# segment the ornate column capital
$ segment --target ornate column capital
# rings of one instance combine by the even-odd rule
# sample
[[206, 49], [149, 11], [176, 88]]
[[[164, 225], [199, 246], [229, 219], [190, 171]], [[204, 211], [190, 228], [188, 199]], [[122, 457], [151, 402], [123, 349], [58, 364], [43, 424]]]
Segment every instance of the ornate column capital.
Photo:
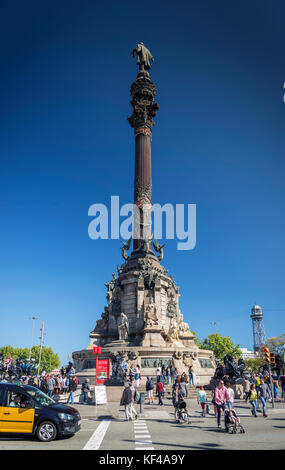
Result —
[[128, 119], [130, 124], [135, 130], [135, 137], [138, 133], [142, 133], [151, 137], [151, 130], [154, 123], [153, 119], [156, 114], [159, 107], [158, 103], [153, 103], [156, 95], [156, 89], [147, 72], [140, 72], [131, 86], [130, 92], [132, 99], [130, 103], [133, 108], [133, 113]]

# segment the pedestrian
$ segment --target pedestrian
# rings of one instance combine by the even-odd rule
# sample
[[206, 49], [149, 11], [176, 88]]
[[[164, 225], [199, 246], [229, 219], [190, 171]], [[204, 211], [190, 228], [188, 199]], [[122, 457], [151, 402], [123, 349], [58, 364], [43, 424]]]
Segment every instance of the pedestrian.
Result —
[[69, 395], [67, 400], [67, 404], [72, 403], [70, 404], [74, 404], [74, 392], [76, 391], [77, 387], [76, 381], [74, 376], [72, 377], [71, 378], [69, 384]]
[[244, 398], [246, 403], [248, 403], [248, 398], [250, 390], [250, 385], [251, 385], [248, 377], [246, 376], [244, 380], [244, 386], [243, 384], [244, 390], [244, 395], [245, 393]]
[[47, 380], [48, 388], [48, 396], [51, 397], [53, 396], [55, 383], [54, 380], [52, 376], [48, 376], [48, 382]]
[[217, 409], [215, 401], [215, 390], [212, 390], [212, 398], [211, 403], [212, 401], [214, 412], [216, 418], [217, 415]]
[[140, 368], [138, 364], [135, 369], [135, 374], [134, 378], [136, 382], [136, 387], [139, 387], [140, 385], [140, 379], [141, 375], [140, 372]]
[[67, 375], [70, 377], [75, 375], [76, 371], [73, 365], [72, 365]]
[[285, 399], [285, 375], [283, 374], [279, 376], [279, 381], [281, 388], [281, 398], [284, 399]]
[[206, 406], [207, 400], [206, 393], [203, 386], [199, 386], [200, 390], [198, 391], [197, 398], [198, 404], [200, 404], [202, 409], [202, 416], [205, 417], [206, 415]]
[[249, 400], [252, 406], [252, 411], [251, 411], [253, 416], [257, 417], [257, 411], [258, 399], [258, 395], [256, 389], [255, 383], [252, 383], [250, 386], [250, 391], [248, 397]]
[[160, 364], [159, 362], [158, 365], [156, 369], [156, 374], [157, 378], [160, 377], [161, 373], [161, 369]]
[[82, 390], [83, 398], [83, 404], [87, 404], [88, 396], [88, 394], [90, 391], [89, 379], [87, 377], [82, 385], [81, 392]]
[[135, 375], [135, 369], [132, 364], [129, 371], [129, 376], [130, 382], [132, 382]]
[[135, 397], [138, 392], [136, 390], [135, 385], [134, 387], [133, 382], [131, 382], [130, 385], [130, 389], [132, 394], [130, 410], [131, 414], [131, 418], [132, 420], [134, 415], [134, 419], [137, 419], [138, 417], [138, 415], [136, 411], [134, 406], [135, 398]]
[[188, 388], [187, 384], [184, 379], [184, 376], [182, 376], [180, 382], [180, 390], [182, 394], [183, 398], [187, 398], [188, 396]]
[[47, 380], [47, 376], [41, 376], [41, 378], [40, 389], [43, 393], [48, 394], [49, 389], [48, 388]]
[[189, 366], [188, 374], [189, 378], [189, 383], [190, 385], [194, 385], [193, 378], [193, 367], [191, 366]]
[[174, 414], [175, 422], [177, 419], [177, 410], [179, 402], [182, 400], [182, 395], [179, 389], [180, 385], [181, 384], [177, 383], [173, 385], [172, 396], [172, 401], [174, 408]]
[[125, 384], [125, 388], [123, 391], [123, 393], [120, 402], [120, 406], [124, 406], [125, 410], [126, 421], [132, 420], [131, 405], [132, 399], [131, 382], [129, 382]]
[[173, 365], [170, 370], [171, 385], [175, 384], [174, 383], [174, 381], [175, 369]]
[[169, 385], [171, 374], [171, 372], [170, 367], [167, 367], [166, 371], [166, 375], [167, 385]]
[[230, 382], [227, 382], [226, 385], [227, 390], [229, 395], [229, 399], [226, 402], [226, 404], [228, 408], [229, 409], [233, 408], [234, 398], [234, 391], [231, 387], [231, 386]]
[[219, 429], [221, 426], [220, 419], [221, 421], [221, 410], [223, 410], [224, 412], [226, 401], [229, 400], [229, 396], [228, 391], [224, 384], [224, 380], [220, 380], [219, 385], [216, 387], [215, 392], [215, 402], [217, 409], [217, 424]]
[[267, 400], [269, 397], [270, 399], [270, 392], [267, 382], [266, 384], [263, 378], [260, 379], [260, 384], [257, 389], [258, 395], [258, 399], [261, 401], [263, 409], [263, 416], [265, 417], [269, 416], [266, 414]]
[[153, 394], [154, 384], [151, 377], [147, 376], [146, 387], [147, 396], [149, 401], [149, 404], [154, 402]]
[[60, 390], [60, 388], [59, 375], [54, 377], [55, 385], [54, 392], [55, 394], [59, 394]]
[[69, 386], [70, 380], [69, 374], [68, 376], [67, 374], [64, 381], [65, 393], [68, 393]]
[[157, 395], [158, 393], [158, 401], [159, 399], [158, 405], [162, 406], [163, 404], [162, 398], [163, 396], [164, 386], [161, 380], [160, 379], [157, 383], [156, 390]]
[[273, 384], [273, 388], [274, 400], [279, 401], [280, 401], [278, 397], [278, 381], [274, 381]]
[[255, 377], [255, 381], [256, 389], [259, 387], [260, 383], [260, 379], [259, 375], [256, 375]]

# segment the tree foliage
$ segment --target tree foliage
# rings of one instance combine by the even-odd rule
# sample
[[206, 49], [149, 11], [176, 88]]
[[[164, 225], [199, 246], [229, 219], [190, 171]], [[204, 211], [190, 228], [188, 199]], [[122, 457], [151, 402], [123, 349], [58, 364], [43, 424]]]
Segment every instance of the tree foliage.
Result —
[[285, 351], [285, 333], [281, 335], [280, 336], [268, 338], [267, 342], [268, 344], [269, 349], [277, 354], [283, 355]]
[[254, 373], [258, 372], [259, 368], [263, 365], [264, 365], [264, 359], [262, 358], [250, 358], [244, 360], [246, 366], [246, 370], [250, 372]]
[[218, 333], [212, 333], [214, 334], [209, 334], [207, 338], [200, 340], [197, 337], [197, 342], [195, 341], [199, 348], [202, 349], [212, 350], [216, 359], [221, 360], [223, 359], [225, 355], [230, 355], [237, 359], [242, 355], [239, 344], [235, 345], [232, 341], [228, 336], [223, 337]]
[[[43, 347], [41, 357], [40, 372], [44, 371], [49, 372], [56, 368], [60, 367], [60, 360], [58, 354], [53, 352], [51, 348], [47, 347]], [[29, 348], [14, 348], [9, 345], [0, 348], [0, 352], [6, 360], [10, 356], [12, 356], [14, 360], [21, 358], [28, 361], [29, 355]], [[34, 359], [36, 364], [40, 363], [39, 362], [40, 346], [33, 346], [31, 352], [31, 358]]]

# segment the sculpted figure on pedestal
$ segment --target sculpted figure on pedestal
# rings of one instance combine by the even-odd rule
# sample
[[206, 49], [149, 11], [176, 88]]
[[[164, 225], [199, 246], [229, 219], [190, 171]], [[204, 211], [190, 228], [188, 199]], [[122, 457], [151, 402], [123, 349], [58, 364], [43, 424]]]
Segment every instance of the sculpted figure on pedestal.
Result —
[[170, 322], [170, 326], [168, 331], [166, 334], [166, 341], [172, 343], [176, 341], [180, 342], [179, 341], [178, 328], [178, 324], [176, 319], [174, 318], [176, 317], [172, 317]]
[[111, 357], [112, 372], [111, 379], [114, 380], [122, 380], [122, 370], [121, 365], [123, 361], [123, 355], [119, 353], [115, 352], [114, 352]]
[[154, 62], [154, 59], [152, 55], [145, 45], [141, 42], [137, 44], [136, 48], [133, 49], [132, 54], [133, 58], [134, 57], [136, 52], [137, 56], [137, 65], [139, 65], [140, 72], [141, 71], [148, 70], [151, 68], [150, 61]]
[[162, 245], [161, 245], [158, 243], [156, 237], [154, 242], [153, 240], [153, 244], [155, 251], [159, 253], [158, 258], [159, 261], [162, 261], [164, 255], [163, 251], [163, 247], [167, 245], [167, 243], [166, 243]]
[[118, 319], [118, 326], [119, 340], [124, 340], [128, 339], [129, 329], [129, 324], [127, 316], [122, 312], [121, 313]]
[[101, 319], [97, 320], [96, 322], [96, 326], [94, 331], [99, 330], [97, 329], [103, 330], [107, 329], [108, 326], [109, 316], [108, 308], [106, 307], [105, 306], [104, 311], [101, 315]]
[[158, 326], [159, 324], [159, 318], [157, 312], [157, 308], [155, 304], [154, 303], [150, 303], [152, 304], [147, 305], [145, 309], [144, 316], [145, 326], [147, 327]]
[[127, 252], [130, 248], [132, 237], [133, 236], [131, 236], [128, 241], [127, 243], [126, 243], [121, 240], [121, 242], [123, 245], [121, 249], [122, 251], [122, 255], [125, 260], [128, 260], [129, 256], [128, 256]]

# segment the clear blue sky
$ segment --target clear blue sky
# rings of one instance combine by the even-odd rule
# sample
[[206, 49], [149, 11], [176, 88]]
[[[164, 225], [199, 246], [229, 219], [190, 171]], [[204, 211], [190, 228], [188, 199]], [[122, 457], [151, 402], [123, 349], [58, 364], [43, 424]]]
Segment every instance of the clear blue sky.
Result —
[[284, 315], [285, 304], [284, 271], [285, 189], [284, 185], [285, 107], [283, 100], [283, 84], [285, 80], [284, 29], [285, 6], [283, 1], [248, 0], [156, 1], [147, 6], [131, 1], [23, 1], [2, 2], [0, 24], [0, 99], [0, 154], [1, 158], [0, 203], [1, 226], [0, 239], [0, 344], [29, 347], [32, 315], [40, 316], [35, 329], [35, 342], [39, 343], [40, 321], [46, 321], [46, 344], [58, 352], [64, 364], [71, 352], [87, 347], [89, 336], [106, 303], [106, 283], [122, 259], [119, 240], [95, 241], [88, 238], [88, 207], [99, 202], [109, 205], [111, 195], [119, 195], [122, 203], [131, 202], [133, 194], [134, 155], [133, 132], [125, 118], [131, 114], [129, 88], [138, 70], [130, 51], [142, 40], [156, 57], [150, 74], [158, 89], [157, 100], [161, 107], [157, 115], [152, 144], [153, 202], [197, 203], [197, 247], [192, 251], [176, 251], [176, 240], [168, 243], [163, 264], [173, 275], [181, 290], [181, 310], [190, 326], [202, 339], [214, 330], [209, 322], [217, 321], [217, 331], [245, 347], [252, 347], [250, 309], [255, 301], [264, 308], [266, 334], [271, 337], [285, 332]]

